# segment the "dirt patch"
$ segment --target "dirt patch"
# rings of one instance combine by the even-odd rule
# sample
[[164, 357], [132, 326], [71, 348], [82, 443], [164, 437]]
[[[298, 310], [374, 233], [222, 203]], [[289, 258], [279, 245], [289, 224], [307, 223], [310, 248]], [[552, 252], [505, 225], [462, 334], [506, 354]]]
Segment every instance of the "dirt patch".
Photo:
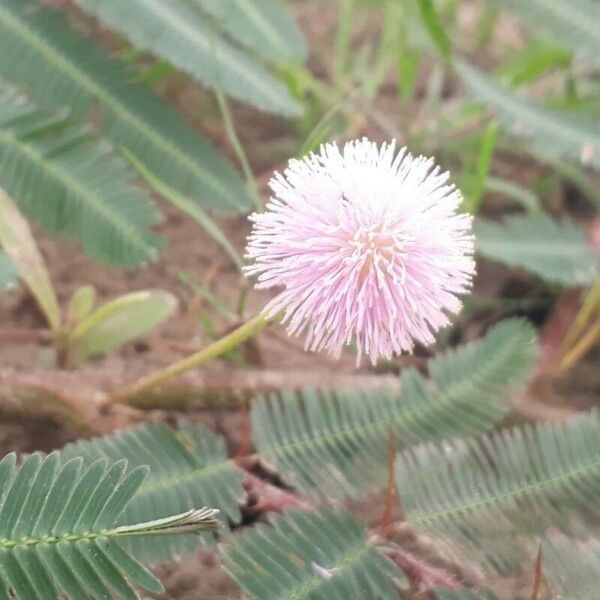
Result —
[[159, 599], [180, 600], [207, 600], [218, 599], [237, 600], [242, 598], [242, 594], [224, 571], [219, 558], [215, 551], [201, 549], [194, 555], [183, 557], [171, 563], [160, 565], [153, 570], [163, 583], [167, 593], [148, 596]]

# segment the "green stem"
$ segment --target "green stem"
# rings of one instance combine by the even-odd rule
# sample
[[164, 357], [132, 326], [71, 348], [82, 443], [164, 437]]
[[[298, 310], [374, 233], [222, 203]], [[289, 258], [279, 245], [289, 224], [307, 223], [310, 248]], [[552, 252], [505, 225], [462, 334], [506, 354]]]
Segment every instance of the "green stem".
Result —
[[170, 365], [162, 370], [155, 372], [113, 392], [108, 398], [107, 403], [135, 404], [138, 397], [148, 389], [156, 387], [185, 372], [205, 364], [231, 350], [258, 333], [268, 325], [270, 321], [264, 313], [260, 313], [230, 333], [201, 350]]
[[198, 204], [187, 197], [180, 194], [155, 175], [136, 155], [124, 147], [121, 147], [121, 152], [128, 161], [155, 191], [182, 211], [192, 218], [203, 227], [206, 232], [224, 249], [233, 261], [237, 268], [242, 272], [243, 261], [234, 247], [218, 225]]
[[339, 93], [343, 96], [343, 82], [345, 78], [347, 65], [348, 52], [352, 35], [354, 11], [354, 4], [355, 0], [341, 0], [339, 7], [339, 19], [336, 38], [335, 49], [334, 76]]
[[226, 135], [238, 159], [246, 180], [248, 190], [252, 197], [256, 208], [259, 211], [264, 210], [264, 205], [255, 181], [255, 179], [245, 152], [237, 134], [229, 106], [224, 94], [218, 85], [215, 89], [216, 97], [221, 114]]

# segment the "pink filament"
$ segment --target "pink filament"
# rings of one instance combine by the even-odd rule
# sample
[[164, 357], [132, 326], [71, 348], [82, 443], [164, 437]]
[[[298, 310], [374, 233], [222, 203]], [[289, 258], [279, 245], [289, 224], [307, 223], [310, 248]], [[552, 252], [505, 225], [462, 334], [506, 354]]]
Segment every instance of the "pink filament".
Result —
[[389, 358], [404, 351], [410, 352], [416, 342], [427, 345], [434, 341], [434, 332], [449, 323], [449, 315], [459, 312], [461, 303], [457, 296], [469, 290], [474, 270], [471, 216], [457, 212], [463, 196], [448, 182], [449, 174], [441, 172], [431, 159], [411, 156], [403, 147], [397, 153], [394, 142], [377, 147], [375, 143], [363, 139], [347, 143], [341, 152], [335, 143], [322, 146], [320, 152], [299, 160], [291, 160], [283, 175], [276, 173], [270, 183], [273, 194], [265, 212], [252, 214], [253, 229], [248, 239], [246, 257], [254, 261], [245, 269], [246, 275], [257, 275], [257, 288], [282, 287], [265, 309], [271, 317], [283, 311], [283, 322], [292, 336], [305, 333], [307, 350], [325, 350], [338, 358], [345, 345], [354, 341], [357, 348], [357, 364], [366, 353], [374, 365], [379, 357]]

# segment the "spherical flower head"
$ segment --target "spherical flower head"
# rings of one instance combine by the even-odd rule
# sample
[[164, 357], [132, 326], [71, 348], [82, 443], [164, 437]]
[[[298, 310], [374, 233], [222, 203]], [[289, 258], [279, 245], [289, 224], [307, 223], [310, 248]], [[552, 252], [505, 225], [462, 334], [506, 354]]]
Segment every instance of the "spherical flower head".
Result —
[[257, 275], [257, 288], [282, 288], [264, 310], [271, 317], [281, 313], [290, 335], [306, 334], [306, 348], [314, 351], [325, 350], [337, 358], [345, 345], [354, 342], [357, 348], [357, 365], [366, 353], [374, 365], [378, 358], [411, 351], [417, 342], [426, 345], [434, 342], [434, 333], [449, 322], [449, 315], [457, 313], [462, 306], [458, 296], [469, 290], [474, 270], [471, 216], [457, 212], [462, 196], [431, 158], [414, 157], [403, 148], [397, 151], [394, 142], [380, 146], [366, 139], [346, 143], [341, 151], [335, 143], [322, 146], [319, 152], [299, 160], [291, 160], [283, 175], [276, 173], [270, 183], [273, 195], [264, 213], [251, 214], [253, 229], [248, 238], [246, 257], [254, 261], [245, 269], [246, 275]]

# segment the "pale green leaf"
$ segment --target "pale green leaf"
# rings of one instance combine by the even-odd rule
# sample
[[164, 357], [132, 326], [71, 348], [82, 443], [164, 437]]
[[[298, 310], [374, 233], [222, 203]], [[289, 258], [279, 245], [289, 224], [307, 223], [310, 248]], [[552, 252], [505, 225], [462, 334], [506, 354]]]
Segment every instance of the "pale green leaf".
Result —
[[474, 67], [465, 63], [456, 63], [456, 69], [468, 89], [478, 101], [497, 109], [500, 122], [512, 133], [530, 140], [535, 150], [549, 156], [567, 158], [573, 161], [600, 168], [600, 125], [596, 120], [567, 112], [548, 108], [538, 102], [524, 97], [520, 93], [510, 91]]
[[87, 317], [91, 312], [93, 310], [96, 299], [96, 288], [92, 285], [84, 285], [77, 288], [71, 297], [67, 309], [67, 316], [70, 323], [77, 323]]
[[160, 324], [173, 313], [177, 306], [177, 299], [171, 294], [162, 290], [145, 290], [124, 295], [101, 306], [77, 325], [70, 337], [71, 351], [76, 358], [80, 359], [101, 354], [110, 349], [119, 347], [128, 342], [138, 338], [149, 332]]
[[585, 285], [593, 282], [600, 271], [600, 252], [593, 250], [588, 241], [586, 231], [579, 225], [566, 219], [554, 220], [542, 213], [508, 217], [501, 223], [479, 220], [474, 227], [477, 250], [487, 258], [526, 270], [550, 282], [565, 285]]
[[50, 327], [55, 331], [59, 330], [61, 319], [57, 299], [45, 264], [32, 235], [28, 224], [19, 211], [15, 204], [0, 187], [0, 244], [17, 269], [21, 277], [31, 292], [45, 316]]
[[545, 36], [550, 40], [560, 44], [593, 63], [597, 64], [600, 54], [600, 5], [594, 0], [494, 0], [499, 7], [512, 12], [519, 17], [532, 33]]

